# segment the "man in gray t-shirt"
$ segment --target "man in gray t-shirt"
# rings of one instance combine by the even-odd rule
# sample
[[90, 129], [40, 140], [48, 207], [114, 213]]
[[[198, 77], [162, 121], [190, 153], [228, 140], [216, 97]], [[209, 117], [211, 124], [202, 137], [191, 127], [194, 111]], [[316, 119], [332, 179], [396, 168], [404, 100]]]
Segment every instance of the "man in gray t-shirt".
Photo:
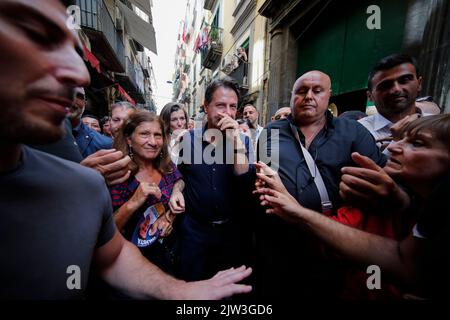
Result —
[[0, 298], [41, 298], [46, 299], [57, 298], [62, 299], [82, 297], [87, 285], [90, 265], [95, 249], [102, 246], [112, 239], [116, 230], [111, 213], [110, 197], [102, 177], [95, 171], [24, 146], [22, 150], [20, 162], [16, 168], [0, 175], [0, 202], [2, 206], [0, 213], [0, 246], [3, 258], [0, 267]]

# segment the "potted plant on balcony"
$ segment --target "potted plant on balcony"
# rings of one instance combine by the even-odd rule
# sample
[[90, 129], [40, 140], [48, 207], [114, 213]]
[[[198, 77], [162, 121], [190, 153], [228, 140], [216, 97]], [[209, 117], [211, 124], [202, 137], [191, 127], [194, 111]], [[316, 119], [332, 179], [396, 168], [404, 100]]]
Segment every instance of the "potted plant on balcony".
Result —
[[219, 32], [218, 28], [214, 27], [211, 27], [209, 34], [210, 43], [212, 47], [217, 47], [219, 44]]

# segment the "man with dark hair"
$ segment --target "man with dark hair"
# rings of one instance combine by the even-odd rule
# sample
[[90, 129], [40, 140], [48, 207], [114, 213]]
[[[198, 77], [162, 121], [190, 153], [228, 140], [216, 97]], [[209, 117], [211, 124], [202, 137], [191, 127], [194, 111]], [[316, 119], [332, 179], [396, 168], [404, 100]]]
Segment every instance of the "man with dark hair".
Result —
[[395, 123], [414, 120], [417, 116], [422, 114], [421, 109], [417, 108], [415, 102], [419, 92], [421, 89], [422, 77], [418, 76], [417, 64], [411, 56], [403, 54], [393, 54], [382, 59], [377, 63], [369, 73], [367, 94], [369, 99], [374, 102], [378, 113], [359, 120], [362, 125], [367, 128], [378, 142], [379, 147], [387, 153], [386, 147], [392, 139], [391, 128]]
[[108, 116], [104, 116], [100, 121], [100, 125], [102, 134], [108, 137], [112, 137], [111, 128], [111, 118]]
[[81, 119], [86, 107], [86, 100], [85, 91], [83, 87], [74, 88], [75, 96], [74, 101], [69, 109], [68, 118], [70, 119], [72, 126], [72, 133], [76, 140], [79, 149], [83, 158], [87, 157], [102, 149], [112, 149], [112, 139], [102, 135], [88, 126]]
[[206, 90], [204, 106], [207, 117], [205, 128], [195, 129], [184, 135], [182, 143], [178, 168], [183, 175], [183, 180], [179, 180], [174, 187], [170, 202], [172, 213], [184, 213], [180, 233], [180, 276], [186, 280], [204, 280], [222, 268], [235, 267], [244, 259], [243, 252], [245, 234], [242, 229], [243, 211], [243, 199], [250, 199], [255, 179], [255, 169], [248, 157], [251, 152], [249, 139], [240, 134], [238, 124], [235, 119], [239, 98], [238, 85], [231, 79], [214, 80]]
[[98, 117], [91, 114], [88, 114], [86, 113], [82, 115], [82, 119], [81, 119], [84, 124], [91, 129], [97, 132], [97, 133], [101, 133], [101, 129]]
[[237, 102], [239, 101], [240, 97], [239, 87], [237, 83], [232, 78], [228, 77], [227, 77], [223, 79], [216, 79], [211, 82], [208, 86], [205, 93], [205, 104], [199, 108], [203, 109], [204, 110], [200, 110], [206, 112], [208, 104], [212, 102], [213, 96], [217, 89], [221, 88], [226, 89], [232, 90], [236, 94]]
[[243, 268], [222, 272], [212, 279], [195, 283], [187, 283], [168, 276], [142, 256], [135, 246], [124, 239], [116, 229], [112, 215], [111, 200], [103, 178], [96, 172], [72, 162], [26, 147], [25, 143], [48, 143], [60, 139], [63, 133], [62, 123], [72, 102], [75, 87], [83, 87], [89, 85], [89, 74], [80, 55], [81, 44], [75, 32], [66, 28], [67, 16], [63, 5], [57, 0], [36, 1], [32, 0], [1, 0], [0, 5], [0, 59], [2, 70], [0, 74], [0, 102], [3, 114], [0, 118], [0, 143], [2, 147], [0, 155], [0, 250], [0, 299], [84, 299], [91, 266], [111, 285], [136, 298], [183, 299], [219, 299], [237, 293], [249, 292], [250, 287], [234, 284], [250, 274], [251, 270]]
[[263, 129], [263, 127], [259, 125], [258, 121], [259, 115], [259, 113], [253, 103], [248, 103], [244, 105], [243, 112], [243, 118], [249, 120], [251, 132], [252, 142], [255, 149], [257, 141], [259, 137], [259, 136]]

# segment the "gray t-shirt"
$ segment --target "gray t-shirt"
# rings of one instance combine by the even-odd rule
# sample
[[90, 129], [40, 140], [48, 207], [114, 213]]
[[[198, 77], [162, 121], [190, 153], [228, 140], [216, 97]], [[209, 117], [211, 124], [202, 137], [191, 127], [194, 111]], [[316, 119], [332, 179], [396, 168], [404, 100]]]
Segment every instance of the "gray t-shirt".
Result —
[[72, 299], [83, 298], [85, 292], [94, 250], [112, 239], [115, 231], [110, 196], [102, 177], [95, 171], [45, 153], [23, 146], [20, 165], [14, 170], [0, 175], [0, 299]]

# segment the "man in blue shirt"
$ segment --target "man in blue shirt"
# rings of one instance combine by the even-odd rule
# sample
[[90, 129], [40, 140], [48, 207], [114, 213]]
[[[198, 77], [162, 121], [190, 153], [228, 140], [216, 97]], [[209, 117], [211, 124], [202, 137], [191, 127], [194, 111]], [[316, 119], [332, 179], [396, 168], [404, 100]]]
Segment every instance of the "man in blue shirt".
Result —
[[[283, 183], [291, 195], [305, 207], [322, 213], [322, 200], [314, 178], [320, 172], [333, 209], [338, 209], [342, 202], [339, 192], [339, 185], [341, 178], [341, 168], [345, 166], [356, 166], [350, 155], [355, 151], [370, 158], [380, 166], [384, 166], [386, 159], [376, 146], [374, 138], [364, 127], [355, 121], [339, 118], [334, 118], [328, 109], [329, 99], [331, 95], [331, 81], [328, 75], [319, 71], [310, 71], [301, 76], [294, 84], [291, 99], [292, 114], [286, 119], [270, 123], [263, 132], [259, 141], [258, 150], [266, 150], [273, 160], [275, 151], [279, 156], [279, 163], [271, 163], [272, 167], [277, 168]], [[333, 298], [339, 286], [338, 265], [324, 258], [320, 247], [309, 234], [299, 231], [297, 227], [283, 221], [277, 217], [263, 215], [260, 222], [261, 227], [257, 232], [258, 264], [260, 279], [258, 289], [260, 294], [265, 297], [277, 297], [289, 295], [295, 292], [298, 298]], [[300, 143], [308, 150], [316, 166], [312, 171], [308, 168]], [[275, 146], [275, 136], [278, 142]]]
[[184, 212], [180, 233], [180, 277], [186, 280], [203, 280], [224, 268], [235, 267], [241, 263], [243, 258], [243, 237], [248, 236], [243, 229], [244, 212], [242, 199], [250, 199], [255, 180], [255, 168], [252, 162], [252, 151], [248, 139], [239, 133], [239, 125], [235, 119], [239, 98], [239, 90], [233, 79], [214, 80], [208, 87], [205, 94], [205, 111], [207, 115], [207, 123], [204, 128], [191, 131], [183, 137], [178, 167], [184, 178], [175, 184], [170, 203], [171, 210], [175, 213]]
[[81, 121], [81, 117], [85, 109], [86, 104], [86, 100], [84, 88], [79, 87], [75, 89], [75, 99], [70, 109], [69, 118], [73, 127], [72, 132], [83, 158], [85, 158], [99, 150], [104, 149], [112, 149], [112, 139], [102, 135], [90, 128]]

